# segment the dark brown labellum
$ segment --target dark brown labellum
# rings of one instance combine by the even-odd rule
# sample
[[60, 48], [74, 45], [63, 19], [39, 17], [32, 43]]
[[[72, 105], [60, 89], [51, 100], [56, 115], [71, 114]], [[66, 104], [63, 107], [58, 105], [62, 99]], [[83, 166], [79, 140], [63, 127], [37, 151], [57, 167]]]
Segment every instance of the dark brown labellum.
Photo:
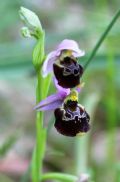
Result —
[[55, 123], [54, 125], [58, 132], [66, 136], [70, 136], [73, 137], [80, 133], [83, 133], [88, 131], [90, 127], [89, 124], [89, 122], [90, 118], [88, 114], [82, 106], [77, 103], [77, 101], [73, 101], [69, 100], [65, 105], [64, 103], [64, 107], [58, 108], [55, 111]]
[[72, 88], [80, 84], [80, 77], [81, 77], [83, 73], [83, 69], [81, 65], [78, 64], [76, 60], [75, 60], [70, 57], [65, 57], [59, 64], [55, 63], [53, 64], [53, 68], [55, 76], [58, 81], [58, 84], [63, 87], [66, 88]]

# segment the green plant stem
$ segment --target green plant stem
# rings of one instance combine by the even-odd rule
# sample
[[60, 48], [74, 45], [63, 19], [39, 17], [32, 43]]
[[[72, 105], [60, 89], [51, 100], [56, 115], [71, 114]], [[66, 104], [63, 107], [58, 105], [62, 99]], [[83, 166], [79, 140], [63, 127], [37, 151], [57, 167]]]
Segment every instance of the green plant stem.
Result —
[[40, 132], [42, 132], [42, 126], [43, 120], [43, 116], [42, 112], [37, 112], [36, 128], [36, 168], [37, 172], [36, 170], [37, 174], [37, 182], [38, 180], [42, 174], [42, 160], [40, 159], [41, 145], [41, 141], [38, 139], [40, 139], [39, 135], [40, 137]]
[[91, 62], [99, 48], [108, 34], [111, 29], [120, 15], [120, 9], [119, 9], [111, 21], [102, 35], [95, 46], [93, 50], [88, 58], [88, 59], [85, 65], [84, 64], [84, 69], [85, 71], [88, 66], [90, 62]]
[[77, 177], [73, 175], [60, 173], [56, 173], [52, 172], [54, 173], [48, 173], [43, 175], [42, 177], [42, 181], [45, 181], [49, 179], [50, 181], [50, 179], [55, 180], [59, 180], [63, 182], [63, 181], [68, 182], [74, 182], [78, 180], [78, 177]]
[[76, 175], [78, 175], [78, 176], [83, 173], [87, 173], [88, 171], [87, 165], [88, 159], [87, 157], [88, 153], [88, 141], [89, 143], [88, 138], [88, 134], [84, 136], [79, 137], [81, 136], [76, 137], [75, 146], [75, 152], [76, 156], [75, 154], [76, 162]]
[[[37, 112], [36, 115], [36, 146], [33, 154], [32, 165], [32, 180], [33, 182], [37, 182], [40, 181], [42, 175], [42, 171], [43, 161], [45, 151], [46, 137], [46, 130], [47, 129], [43, 128], [43, 112]], [[41, 79], [42, 77], [39, 71], [37, 73], [37, 80], [38, 84], [37, 82], [36, 95], [36, 103], [40, 102], [41, 99], [42, 101], [42, 89], [41, 89], [43, 82], [42, 84], [42, 79]]]

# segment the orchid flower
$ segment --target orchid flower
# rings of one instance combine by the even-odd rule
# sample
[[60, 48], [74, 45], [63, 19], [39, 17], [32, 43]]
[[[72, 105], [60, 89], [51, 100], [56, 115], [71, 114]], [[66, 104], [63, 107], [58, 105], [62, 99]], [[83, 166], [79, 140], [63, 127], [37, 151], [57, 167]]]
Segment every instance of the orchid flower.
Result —
[[82, 66], [78, 64], [77, 59], [78, 58], [82, 56], [84, 56], [85, 52], [79, 49], [78, 44], [73, 40], [66, 39], [62, 41], [55, 50], [49, 53], [46, 59], [43, 64], [42, 73], [43, 77], [47, 76], [50, 72], [54, 72], [54, 74], [58, 82], [58, 84], [64, 88], [72, 88], [80, 84], [80, 77], [82, 76], [83, 70]]
[[58, 92], [50, 96], [49, 96], [44, 100], [39, 103], [35, 108], [37, 111], [54, 110], [55, 119], [55, 123], [54, 125], [58, 132], [66, 136], [70, 136], [72, 137], [74, 136], [83, 134], [88, 131], [90, 127], [89, 124], [89, 116], [85, 109], [82, 105], [78, 104], [78, 91], [80, 91], [80, 89], [78, 89], [70, 91], [70, 89], [65, 89], [58, 85], [56, 80], [54, 80], [56, 87], [58, 90]]
[[73, 137], [78, 135], [82, 135], [87, 132], [90, 128], [89, 122], [90, 118], [84, 107], [82, 105], [78, 104], [78, 92], [74, 90], [73, 90], [65, 100], [62, 106], [56, 109], [55, 110], [54, 115], [55, 113], [55, 123], [54, 125], [58, 132], [66, 136]]

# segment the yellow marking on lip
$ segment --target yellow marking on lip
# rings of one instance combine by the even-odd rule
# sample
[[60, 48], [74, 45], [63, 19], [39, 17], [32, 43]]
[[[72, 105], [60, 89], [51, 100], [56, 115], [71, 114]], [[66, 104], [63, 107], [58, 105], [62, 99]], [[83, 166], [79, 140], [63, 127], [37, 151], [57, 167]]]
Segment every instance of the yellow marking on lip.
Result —
[[63, 52], [62, 50], [61, 58], [70, 57], [72, 56], [72, 51], [70, 50], [64, 50]]
[[87, 133], [83, 132], [79, 132], [79, 133], [75, 135], [77, 136], [83, 136]]
[[70, 50], [66, 50], [66, 52], [65, 52], [67, 56], [71, 56], [72, 55], [72, 51]]
[[78, 99], [78, 94], [76, 90], [72, 90], [70, 94], [70, 100], [75, 101], [79, 100]]
[[70, 100], [75, 101], [79, 100], [78, 99], [78, 97], [74, 95], [71, 95]]
[[70, 94], [68, 95], [64, 101], [65, 104], [68, 100], [74, 101], [78, 101], [78, 92], [75, 90], [71, 90]]

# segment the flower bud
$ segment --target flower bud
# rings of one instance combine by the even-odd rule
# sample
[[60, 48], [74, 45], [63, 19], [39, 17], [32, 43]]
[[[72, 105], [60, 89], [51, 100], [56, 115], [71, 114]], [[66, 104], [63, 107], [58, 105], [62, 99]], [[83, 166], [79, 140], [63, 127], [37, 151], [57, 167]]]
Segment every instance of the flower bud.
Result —
[[35, 13], [26, 8], [22, 7], [21, 7], [19, 12], [20, 14], [21, 19], [25, 22], [24, 23], [31, 29], [38, 28], [40, 28], [38, 29], [42, 31], [42, 27], [38, 17]]
[[37, 40], [37, 42], [33, 52], [33, 64], [36, 70], [38, 71], [40, 69], [40, 65], [41, 65], [43, 61], [45, 56], [44, 47], [45, 32], [43, 30], [41, 24], [37, 15], [33, 12], [23, 7], [21, 7], [19, 12], [20, 14], [21, 19], [22, 19], [26, 26], [21, 29], [22, 35], [25, 37], [30, 37], [32, 36], [36, 38]]
[[23, 36], [23, 37], [28, 38], [32, 37], [31, 36], [30, 32], [28, 28], [29, 27], [23, 27], [21, 28], [21, 32]]
[[28, 28], [27, 33], [29, 29], [29, 31], [31, 35], [36, 37], [37, 38], [41, 37], [40, 36], [42, 32], [43, 34], [43, 30], [41, 24], [37, 15], [33, 12], [23, 7], [21, 7], [19, 13], [22, 20], [27, 27]]

